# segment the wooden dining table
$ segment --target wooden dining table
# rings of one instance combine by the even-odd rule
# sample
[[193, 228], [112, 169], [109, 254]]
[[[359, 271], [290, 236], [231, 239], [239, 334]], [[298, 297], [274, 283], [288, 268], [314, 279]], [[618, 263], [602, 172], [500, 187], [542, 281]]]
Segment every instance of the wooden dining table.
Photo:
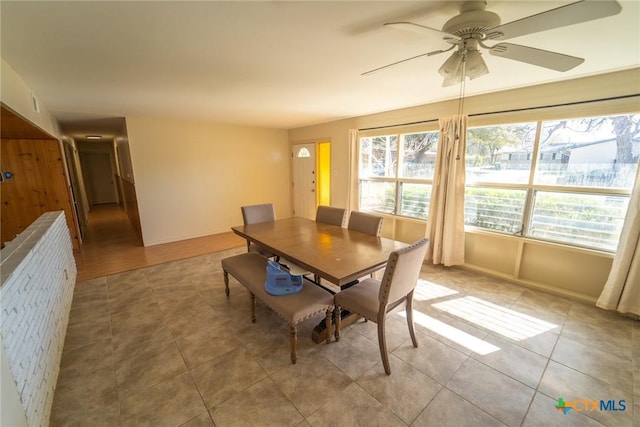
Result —
[[[405, 243], [356, 231], [350, 230], [334, 225], [317, 222], [309, 219], [297, 217], [266, 222], [232, 227], [232, 231], [247, 240], [254, 243], [310, 272], [316, 279], [316, 285], [322, 285], [322, 279], [333, 285], [336, 292], [345, 287], [352, 285], [359, 279], [384, 267], [391, 252], [407, 246]], [[320, 324], [314, 329], [313, 339], [317, 342], [323, 341], [325, 332]], [[343, 319], [344, 326], [350, 323], [348, 319]]]

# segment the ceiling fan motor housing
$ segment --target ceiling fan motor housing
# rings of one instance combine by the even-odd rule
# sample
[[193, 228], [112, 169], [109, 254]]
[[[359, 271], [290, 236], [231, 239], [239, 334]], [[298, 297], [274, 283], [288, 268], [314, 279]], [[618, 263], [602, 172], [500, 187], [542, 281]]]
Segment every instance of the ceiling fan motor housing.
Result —
[[501, 22], [500, 18], [496, 13], [485, 10], [486, 6], [486, 1], [465, 1], [460, 8], [460, 14], [448, 20], [442, 28], [442, 32], [450, 33], [465, 38], [475, 35], [475, 38], [484, 38], [484, 34], [490, 29], [499, 26]]

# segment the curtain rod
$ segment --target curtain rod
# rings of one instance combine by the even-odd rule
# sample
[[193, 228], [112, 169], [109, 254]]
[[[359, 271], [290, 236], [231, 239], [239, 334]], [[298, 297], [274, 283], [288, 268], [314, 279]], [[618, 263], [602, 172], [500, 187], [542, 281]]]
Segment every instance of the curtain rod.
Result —
[[[640, 92], [635, 94], [625, 95], [614, 97], [595, 99], [591, 100], [570, 102], [566, 103], [549, 105], [514, 109], [480, 113], [470, 114], [469, 117], [486, 116], [484, 115], [500, 114], [534, 110], [550, 108], [570, 106], [584, 104], [599, 102], [616, 100], [636, 97], [640, 96]], [[437, 118], [427, 120], [382, 126], [357, 129], [360, 131], [365, 131], [383, 129], [396, 127], [430, 123], [438, 120]]]

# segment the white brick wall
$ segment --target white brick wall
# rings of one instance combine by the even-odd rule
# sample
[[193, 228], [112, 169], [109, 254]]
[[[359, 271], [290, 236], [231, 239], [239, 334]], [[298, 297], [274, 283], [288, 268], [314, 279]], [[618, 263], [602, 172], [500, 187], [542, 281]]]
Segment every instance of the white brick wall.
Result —
[[4, 350], [29, 426], [48, 426], [53, 397], [57, 379], [77, 271], [70, 234], [62, 211], [45, 213], [0, 251], [0, 275], [1, 279], [0, 296], [0, 331]]

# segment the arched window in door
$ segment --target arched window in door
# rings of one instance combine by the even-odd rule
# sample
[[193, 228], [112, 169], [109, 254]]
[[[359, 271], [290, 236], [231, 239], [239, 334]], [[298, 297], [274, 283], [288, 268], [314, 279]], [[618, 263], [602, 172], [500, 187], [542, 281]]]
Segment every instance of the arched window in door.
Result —
[[311, 157], [311, 155], [309, 151], [306, 147], [301, 147], [298, 152], [297, 155], [298, 158]]

